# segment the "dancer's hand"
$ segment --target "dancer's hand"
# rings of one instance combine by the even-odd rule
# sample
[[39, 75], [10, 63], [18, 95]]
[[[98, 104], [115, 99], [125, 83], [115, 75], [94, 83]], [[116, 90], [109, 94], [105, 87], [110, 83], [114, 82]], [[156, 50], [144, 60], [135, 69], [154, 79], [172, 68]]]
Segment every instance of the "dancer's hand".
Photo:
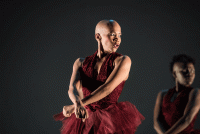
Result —
[[75, 108], [75, 112], [76, 118], [81, 118], [84, 123], [85, 119], [87, 119], [89, 117], [88, 112], [83, 105], [83, 104], [80, 98], [78, 96], [78, 101], [76, 101]]
[[63, 107], [63, 115], [66, 117], [70, 117], [73, 112], [74, 114], [75, 106], [73, 105], [67, 105]]

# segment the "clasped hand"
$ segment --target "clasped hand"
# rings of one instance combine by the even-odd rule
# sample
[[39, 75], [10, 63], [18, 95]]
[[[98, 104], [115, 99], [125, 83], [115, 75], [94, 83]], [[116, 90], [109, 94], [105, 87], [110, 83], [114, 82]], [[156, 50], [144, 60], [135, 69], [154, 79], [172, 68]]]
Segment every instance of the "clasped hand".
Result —
[[83, 105], [82, 101], [80, 99], [73, 105], [68, 105], [63, 107], [63, 115], [66, 117], [70, 117], [72, 113], [73, 115], [74, 111], [75, 113], [76, 118], [78, 118], [82, 119], [83, 122], [89, 117], [88, 112]]

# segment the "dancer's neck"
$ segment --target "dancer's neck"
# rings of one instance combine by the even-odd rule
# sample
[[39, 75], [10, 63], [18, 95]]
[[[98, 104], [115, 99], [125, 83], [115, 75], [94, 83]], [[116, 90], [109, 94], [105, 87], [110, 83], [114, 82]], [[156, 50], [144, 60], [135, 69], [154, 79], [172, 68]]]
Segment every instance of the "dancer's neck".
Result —
[[191, 88], [191, 86], [185, 86], [178, 83], [175, 88], [176, 92], [181, 92], [183, 90]]

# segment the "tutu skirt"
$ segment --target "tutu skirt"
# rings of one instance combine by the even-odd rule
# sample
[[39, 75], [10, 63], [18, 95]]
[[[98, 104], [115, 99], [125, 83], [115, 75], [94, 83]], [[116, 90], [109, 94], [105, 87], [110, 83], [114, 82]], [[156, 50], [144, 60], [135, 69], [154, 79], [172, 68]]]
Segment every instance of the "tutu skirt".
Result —
[[93, 133], [98, 134], [114, 134], [112, 133], [119, 134], [134, 134], [137, 128], [141, 123], [141, 121], [145, 119], [143, 115], [139, 112], [135, 106], [129, 102], [125, 101], [127, 102], [122, 102], [114, 104], [111, 105], [106, 108], [102, 109], [98, 109], [95, 111], [91, 111], [86, 105], [86, 109], [87, 109], [89, 114], [89, 118], [84, 121], [86, 122], [82, 122], [82, 120], [75, 117], [75, 114], [73, 114], [69, 117], [65, 118], [62, 113], [62, 112], [54, 116], [55, 121], [59, 120], [62, 121], [63, 125], [61, 129], [61, 134], [88, 134], [91, 130], [92, 129]]

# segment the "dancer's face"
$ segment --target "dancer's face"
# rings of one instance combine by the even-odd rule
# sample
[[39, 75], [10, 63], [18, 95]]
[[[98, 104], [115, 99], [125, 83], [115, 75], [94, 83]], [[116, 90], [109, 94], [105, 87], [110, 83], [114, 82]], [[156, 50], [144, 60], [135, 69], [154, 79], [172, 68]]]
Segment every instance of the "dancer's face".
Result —
[[174, 64], [173, 71], [173, 75], [179, 84], [180, 84], [187, 87], [191, 85], [192, 85], [193, 82], [195, 77], [195, 69], [193, 63], [189, 63], [185, 64], [180, 62], [178, 62]]
[[100, 35], [101, 39], [100, 41], [102, 45], [104, 53], [105, 52], [111, 53], [113, 52], [117, 52], [115, 51], [119, 48], [121, 41], [121, 29], [120, 25], [116, 22], [112, 23], [112, 25], [105, 25], [105, 23], [102, 27], [102, 29], [100, 33], [97, 33]]

